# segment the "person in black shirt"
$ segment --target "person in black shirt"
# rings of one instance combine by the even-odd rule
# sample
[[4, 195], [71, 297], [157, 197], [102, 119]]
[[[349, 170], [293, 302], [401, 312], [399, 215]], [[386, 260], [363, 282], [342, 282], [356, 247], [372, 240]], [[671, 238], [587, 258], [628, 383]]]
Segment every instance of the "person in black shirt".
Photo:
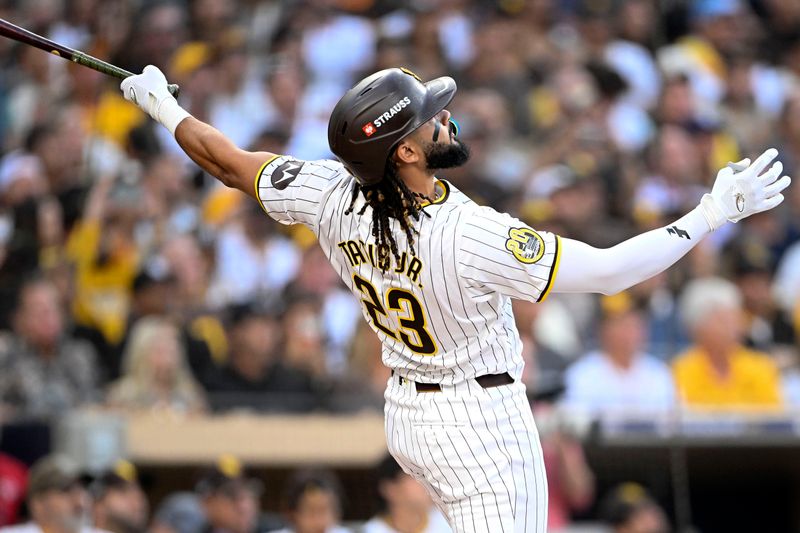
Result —
[[274, 312], [253, 304], [233, 305], [229, 310], [228, 335], [229, 353], [227, 363], [209, 378], [207, 385], [210, 403], [215, 410], [223, 410], [235, 407], [250, 407], [258, 410], [277, 411], [307, 411], [316, 408], [320, 404], [319, 387], [314, 378], [308, 372], [286, 364], [280, 356], [281, 328]]

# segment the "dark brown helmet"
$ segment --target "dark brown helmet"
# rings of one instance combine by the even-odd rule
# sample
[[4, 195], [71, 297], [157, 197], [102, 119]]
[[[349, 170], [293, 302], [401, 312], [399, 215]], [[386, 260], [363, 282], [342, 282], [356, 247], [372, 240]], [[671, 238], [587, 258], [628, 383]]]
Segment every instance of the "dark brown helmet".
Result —
[[358, 83], [343, 96], [332, 111], [328, 127], [328, 139], [331, 150], [361, 185], [372, 185], [383, 179], [388, 159], [400, 140], [428, 121], [447, 106], [456, 92], [456, 84], [451, 77], [441, 77], [423, 84], [415, 74], [405, 69], [391, 68], [372, 74]]

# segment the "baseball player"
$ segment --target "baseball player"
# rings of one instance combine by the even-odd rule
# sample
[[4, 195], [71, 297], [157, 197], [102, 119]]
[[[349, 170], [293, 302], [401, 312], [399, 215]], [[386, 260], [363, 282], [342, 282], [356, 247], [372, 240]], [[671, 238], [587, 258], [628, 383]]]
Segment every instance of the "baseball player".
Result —
[[169, 129], [185, 152], [208, 173], [256, 198], [270, 217], [284, 224], [304, 224], [315, 233], [326, 256], [363, 305], [364, 316], [383, 342], [382, 361], [393, 370], [385, 395], [385, 428], [389, 450], [405, 470], [425, 486], [455, 532], [545, 532], [547, 490], [540, 442], [522, 382], [521, 346], [511, 310], [511, 297], [542, 302], [551, 291], [615, 293], [657, 274], [676, 262], [706, 235], [725, 224], [777, 206], [784, 198], [780, 193], [789, 183], [772, 148], [755, 160], [719, 170], [713, 188], [693, 211], [666, 227], [648, 232], [605, 250], [531, 228], [514, 217], [474, 203], [454, 185], [435, 176], [437, 170], [465, 164], [469, 155], [445, 109], [457, 90], [455, 82], [447, 76], [424, 83], [410, 71], [396, 68], [380, 71], [360, 81], [342, 97], [332, 112], [328, 132], [329, 147], [339, 160], [301, 161], [289, 156], [241, 151], [215, 129], [190, 116], [167, 91], [167, 80], [157, 68], [150, 66], [120, 84], [124, 95]]

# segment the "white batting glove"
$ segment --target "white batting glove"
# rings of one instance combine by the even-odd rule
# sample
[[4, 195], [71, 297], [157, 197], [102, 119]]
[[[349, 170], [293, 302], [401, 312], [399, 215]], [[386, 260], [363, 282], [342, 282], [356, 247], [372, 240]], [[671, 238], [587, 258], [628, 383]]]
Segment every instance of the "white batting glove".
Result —
[[128, 77], [121, 82], [120, 87], [126, 100], [130, 101], [137, 105], [155, 120], [167, 127], [173, 135], [179, 123], [190, 114], [180, 106], [168, 90], [168, 83], [163, 73], [156, 67], [152, 65], [147, 65], [141, 74]]
[[[782, 162], [776, 162], [764, 172], [772, 161], [778, 156], [778, 151], [772, 148], [767, 150], [751, 164], [749, 158], [719, 170], [711, 192], [704, 195], [700, 204], [701, 210], [712, 231], [720, 227], [727, 221], [736, 222], [753, 214], [772, 209], [785, 200], [781, 192], [792, 182], [788, 176], [779, 177], [783, 170]], [[745, 167], [740, 171], [731, 167], [741, 168]]]

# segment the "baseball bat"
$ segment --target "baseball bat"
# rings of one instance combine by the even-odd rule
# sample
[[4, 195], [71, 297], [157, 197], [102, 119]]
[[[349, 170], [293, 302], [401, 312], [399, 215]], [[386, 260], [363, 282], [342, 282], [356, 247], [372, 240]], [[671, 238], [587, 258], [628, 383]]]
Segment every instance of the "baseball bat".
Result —
[[[0, 17], [0, 35], [25, 44], [32, 46], [100, 72], [120, 79], [124, 79], [135, 74], [82, 52], [54, 42], [30, 31], [15, 25]], [[179, 86], [175, 84], [169, 84], [168, 89], [173, 96], [177, 98], [179, 93]]]

